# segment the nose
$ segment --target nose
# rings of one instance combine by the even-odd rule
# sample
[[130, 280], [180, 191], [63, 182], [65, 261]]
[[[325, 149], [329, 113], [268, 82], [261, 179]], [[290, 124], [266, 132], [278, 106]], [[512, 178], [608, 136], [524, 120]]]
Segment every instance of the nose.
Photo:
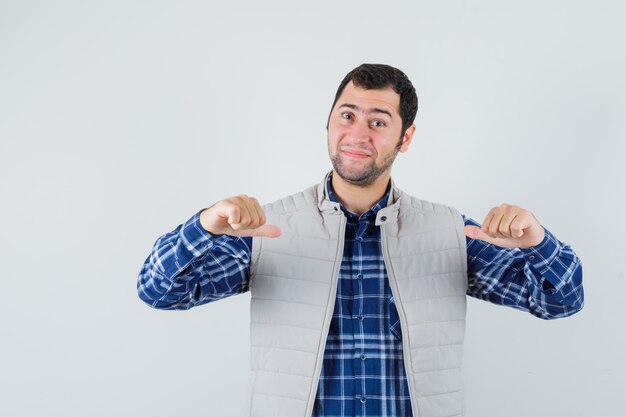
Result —
[[357, 143], [369, 141], [369, 135], [370, 135], [368, 122], [364, 121], [360, 121], [353, 124], [350, 134], [350, 137], [352, 141]]

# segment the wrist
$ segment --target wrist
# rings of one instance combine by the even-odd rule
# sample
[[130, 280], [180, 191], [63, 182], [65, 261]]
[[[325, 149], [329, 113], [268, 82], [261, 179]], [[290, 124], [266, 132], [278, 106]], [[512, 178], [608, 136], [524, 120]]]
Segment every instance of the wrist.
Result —
[[212, 231], [208, 223], [208, 218], [207, 220], [208, 214], [208, 210], [211, 208], [209, 207], [202, 210], [199, 215], [199, 220], [200, 224], [205, 231], [212, 234], [216, 234], [216, 233]]
[[536, 239], [533, 239], [533, 240], [529, 246], [530, 247], [535, 247], [539, 246], [543, 243], [545, 242], [546, 238], [547, 238], [545, 229], [543, 226], [539, 225]]

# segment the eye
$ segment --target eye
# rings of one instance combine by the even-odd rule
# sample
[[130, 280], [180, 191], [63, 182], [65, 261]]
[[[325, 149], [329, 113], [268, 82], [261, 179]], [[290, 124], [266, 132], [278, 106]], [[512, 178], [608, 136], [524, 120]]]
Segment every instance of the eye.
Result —
[[381, 120], [376, 120], [372, 122], [372, 125], [376, 127], [384, 127], [386, 123]]
[[353, 118], [353, 115], [351, 113], [345, 112], [346, 113], [342, 113], [341, 116], [344, 119], [349, 120]]

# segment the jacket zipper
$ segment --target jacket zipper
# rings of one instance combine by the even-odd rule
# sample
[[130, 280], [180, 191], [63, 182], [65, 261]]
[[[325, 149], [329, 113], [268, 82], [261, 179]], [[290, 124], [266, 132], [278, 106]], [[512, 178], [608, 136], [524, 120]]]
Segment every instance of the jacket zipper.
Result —
[[[385, 265], [392, 293], [392, 295], [396, 301], [396, 307], [400, 320], [401, 331], [408, 328], [405, 314], [397, 286], [396, 277], [389, 259], [388, 247], [387, 244], [384, 225], [381, 225], [381, 243]], [[416, 394], [412, 372], [410, 372], [411, 354], [409, 343], [409, 338], [404, 332], [402, 338], [404, 367], [409, 387], [409, 394], [411, 402], [411, 406], [414, 417], [419, 417]]]
[[309, 399], [306, 408], [305, 417], [309, 417], [312, 413], [317, 389], [321, 372], [324, 352], [334, 309], [338, 282], [338, 278], [342, 261], [343, 255], [346, 219], [344, 215], [341, 215], [340, 226], [340, 231], [338, 239], [338, 244], [330, 290], [328, 306], [325, 317], [316, 362]]

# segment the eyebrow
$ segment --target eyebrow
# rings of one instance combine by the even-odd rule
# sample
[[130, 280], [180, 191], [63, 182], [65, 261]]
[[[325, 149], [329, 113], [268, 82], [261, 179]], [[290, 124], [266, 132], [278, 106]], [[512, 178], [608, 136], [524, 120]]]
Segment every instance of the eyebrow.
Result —
[[[380, 113], [388, 115], [391, 119], [393, 119], [392, 114], [388, 111], [384, 109], [378, 108], [370, 108], [365, 111], [370, 114], [373, 113]], [[339, 108], [347, 107], [353, 110], [359, 111], [363, 110], [359, 106], [352, 104], [348, 103], [344, 103], [339, 106]]]

